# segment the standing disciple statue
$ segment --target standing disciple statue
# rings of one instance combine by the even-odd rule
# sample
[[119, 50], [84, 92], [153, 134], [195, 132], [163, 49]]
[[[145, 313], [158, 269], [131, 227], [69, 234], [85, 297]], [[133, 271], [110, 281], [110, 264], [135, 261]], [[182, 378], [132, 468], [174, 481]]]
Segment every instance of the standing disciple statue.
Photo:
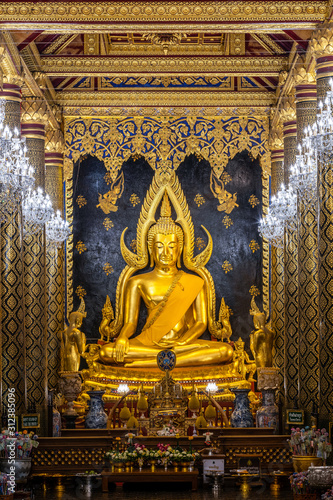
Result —
[[[175, 223], [171, 217], [171, 206], [166, 191], [163, 197], [160, 220], [149, 228], [147, 241], [152, 271], [135, 275], [128, 279], [124, 289], [124, 307], [122, 328], [115, 342], [103, 345], [99, 352], [99, 361], [105, 364], [122, 364], [128, 367], [156, 367], [156, 355], [163, 349], [172, 349], [177, 357], [177, 367], [230, 363], [233, 357], [233, 349], [228, 343], [199, 339], [207, 329], [208, 323], [207, 293], [204, 279], [197, 275], [188, 273], [180, 269], [184, 242], [183, 229]], [[148, 311], [147, 321], [138, 336], [134, 337], [138, 322], [141, 301], [143, 301]]]
[[255, 359], [257, 367], [272, 367], [272, 359], [273, 343], [274, 333], [271, 329], [269, 323], [266, 323], [267, 318], [265, 313], [260, 311], [257, 305], [256, 305], [254, 297], [252, 297], [250, 314], [253, 315], [253, 321], [255, 329], [250, 336], [250, 347]]
[[83, 318], [86, 318], [85, 306], [83, 298], [81, 298], [81, 303], [79, 309], [76, 311], [69, 314], [69, 324], [63, 333], [63, 339], [64, 353], [63, 357], [64, 363], [64, 371], [77, 372], [79, 369], [81, 356], [84, 352], [86, 348], [86, 337], [84, 333], [79, 330], [82, 324]]

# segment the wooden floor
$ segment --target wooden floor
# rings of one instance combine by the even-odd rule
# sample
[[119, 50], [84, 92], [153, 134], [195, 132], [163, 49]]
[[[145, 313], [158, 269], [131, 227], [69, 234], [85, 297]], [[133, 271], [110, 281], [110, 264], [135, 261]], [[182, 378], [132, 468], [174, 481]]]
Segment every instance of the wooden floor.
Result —
[[41, 478], [39, 478], [40, 484], [35, 486], [35, 500], [72, 500], [83, 499], [104, 500], [195, 500], [290, 500], [294, 500], [289, 486], [285, 486], [278, 494], [273, 494], [270, 489], [270, 484], [266, 483], [260, 487], [253, 487], [249, 493], [245, 496], [238, 488], [227, 485], [218, 492], [214, 493], [211, 487], [206, 487], [199, 486], [198, 491], [191, 491], [188, 484], [176, 483], [158, 483], [140, 484], [110, 485], [107, 493], [102, 491], [102, 483], [101, 479], [95, 483], [91, 496], [85, 496], [80, 487], [80, 483], [73, 478], [69, 478], [58, 482], [54, 479], [48, 480], [44, 487]]
[[112, 472], [109, 470], [102, 470], [102, 488], [103, 492], [107, 492], [109, 488], [109, 483], [147, 483], [190, 483], [191, 485], [192, 491], [196, 491], [198, 483], [198, 470], [188, 471], [184, 472], [180, 471], [176, 472], [171, 467], [166, 470], [161, 468], [154, 472], [149, 469], [142, 469], [142, 471], [135, 469], [130, 472]]

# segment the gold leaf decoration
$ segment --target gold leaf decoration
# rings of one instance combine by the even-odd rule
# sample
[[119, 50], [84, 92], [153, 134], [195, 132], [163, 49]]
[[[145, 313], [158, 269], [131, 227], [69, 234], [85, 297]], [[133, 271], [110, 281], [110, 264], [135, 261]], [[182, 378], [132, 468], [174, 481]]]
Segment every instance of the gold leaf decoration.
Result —
[[194, 199], [194, 201], [197, 205], [199, 207], [205, 203], [205, 200], [203, 196], [199, 194], [197, 194]]
[[260, 249], [260, 247], [258, 243], [254, 240], [251, 240], [250, 244], [249, 245], [250, 248], [253, 253], [254, 253]]
[[80, 208], [81, 208], [87, 204], [87, 201], [84, 196], [80, 195], [79, 195], [76, 200], [77, 204], [79, 207]]
[[110, 173], [108, 170], [104, 176], [104, 180], [108, 185], [112, 183], [112, 178]]
[[85, 245], [82, 241], [78, 241], [76, 245], [76, 248], [79, 253], [80, 254], [86, 251], [87, 249]]
[[233, 223], [233, 222], [231, 218], [227, 215], [222, 219], [222, 222], [226, 228], [227, 229], [234, 224]]
[[137, 240], [135, 239], [134, 238], [131, 242], [130, 246], [132, 250], [132, 251], [136, 253], [137, 251]]
[[110, 263], [105, 263], [103, 267], [103, 269], [107, 276], [108, 276], [114, 272], [114, 270]]
[[204, 241], [201, 237], [197, 237], [195, 241], [195, 244], [198, 249], [198, 250], [202, 250], [206, 245]]
[[249, 291], [249, 292], [251, 296], [255, 297], [259, 295], [260, 295], [260, 291], [258, 289], [255, 285], [252, 285]]
[[230, 174], [226, 172], [223, 172], [222, 177], [221, 175], [221, 179], [224, 184], [229, 184], [227, 183], [231, 182], [232, 178]]
[[252, 194], [249, 199], [250, 200], [248, 200], [252, 208], [253, 208], [261, 203], [259, 202], [258, 198], [254, 195]]
[[103, 222], [103, 225], [107, 231], [113, 227], [114, 227], [114, 222], [113, 224], [112, 220], [107, 217], [106, 217]]
[[222, 269], [224, 270], [225, 274], [226, 274], [231, 271], [233, 270], [233, 265], [232, 267], [231, 263], [227, 260], [226, 259], [222, 265]]
[[134, 193], [130, 196], [130, 201], [133, 207], [134, 207], [141, 202], [139, 197]]
[[82, 298], [86, 295], [86, 291], [80, 284], [76, 289], [75, 291], [76, 295], [80, 298]]

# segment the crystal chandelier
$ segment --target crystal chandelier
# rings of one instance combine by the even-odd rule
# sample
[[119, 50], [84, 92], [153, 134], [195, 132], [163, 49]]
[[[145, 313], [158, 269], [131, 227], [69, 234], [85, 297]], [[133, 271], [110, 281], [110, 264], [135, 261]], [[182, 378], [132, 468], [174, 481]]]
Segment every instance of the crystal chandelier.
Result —
[[271, 210], [273, 215], [280, 221], [281, 225], [287, 229], [294, 230], [297, 228], [297, 195], [290, 185], [287, 190], [283, 184], [282, 184], [276, 196], [272, 198]]
[[310, 126], [305, 129], [305, 135], [300, 146], [300, 143], [298, 146], [299, 155], [296, 155], [296, 163], [291, 168], [290, 184], [294, 190], [305, 203], [314, 203], [317, 195], [317, 152], [312, 143], [312, 130]]
[[269, 209], [267, 215], [261, 219], [260, 223], [258, 228], [260, 236], [268, 240], [270, 244], [278, 248], [282, 248], [284, 239], [284, 227], [281, 223], [280, 219], [275, 216]]
[[59, 209], [55, 214], [53, 214], [50, 220], [46, 224], [46, 235], [47, 241], [51, 249], [60, 248], [61, 244], [66, 240], [70, 233], [70, 230], [68, 222], [63, 220], [61, 216]]
[[297, 196], [291, 185], [287, 190], [283, 184], [282, 184], [276, 195], [272, 197], [271, 203], [267, 215], [260, 221], [258, 229], [261, 236], [269, 240], [270, 244], [280, 248], [283, 246], [284, 236], [284, 229], [295, 230], [297, 227]]
[[313, 144], [317, 151], [318, 159], [324, 162], [327, 162], [331, 160], [333, 155], [333, 119], [332, 115], [333, 109], [333, 79], [331, 78], [329, 82], [331, 88], [327, 93], [324, 102], [319, 100], [318, 106], [319, 112], [318, 110], [316, 123], [312, 126]]
[[44, 224], [45, 224], [51, 219], [53, 212], [52, 204], [49, 195], [44, 195], [42, 188], [38, 187], [36, 191], [29, 191], [25, 199], [22, 204], [22, 210], [24, 227], [23, 231], [25, 236], [28, 236], [36, 233], [43, 228]]
[[30, 164], [26, 155], [27, 150], [26, 145], [25, 138], [21, 138], [17, 127], [12, 132], [8, 126], [3, 126], [4, 113], [3, 112], [3, 102], [0, 107], [0, 201], [0, 221], [7, 220], [18, 208], [28, 189], [32, 187], [34, 183], [33, 168]]

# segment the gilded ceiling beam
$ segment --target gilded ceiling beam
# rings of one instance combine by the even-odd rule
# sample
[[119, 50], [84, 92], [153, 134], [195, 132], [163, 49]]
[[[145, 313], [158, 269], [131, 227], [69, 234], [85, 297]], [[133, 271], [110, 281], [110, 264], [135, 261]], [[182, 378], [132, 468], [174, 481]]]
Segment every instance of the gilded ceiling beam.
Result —
[[184, 113], [184, 108], [193, 108], [197, 114], [203, 110], [203, 114], [212, 114], [213, 110], [207, 111], [211, 108], [215, 108], [214, 113], [219, 114], [225, 112], [232, 114], [231, 110], [237, 108], [236, 112], [239, 113], [239, 107], [247, 107], [245, 114], [268, 114], [268, 109], [275, 101], [275, 93], [257, 91], [253, 92], [199, 91], [192, 89], [188, 91], [177, 90], [153, 91], [132, 91], [114, 90], [110, 92], [65, 91], [57, 93], [57, 102], [64, 107], [64, 114], [78, 116], [98, 115], [102, 116], [117, 113], [122, 114], [123, 109], [128, 109], [128, 114], [132, 113], [131, 108], [148, 108], [145, 112], [152, 113], [155, 109], [172, 108], [169, 114], [178, 114], [177, 109]]
[[163, 2], [146, 2], [142, 0], [125, 2], [119, 1], [75, 2], [52, 2], [47, 1], [33, 2], [0, 2], [0, 21], [3, 29], [41, 29], [45, 31], [82, 32], [98, 32], [102, 31], [111, 32], [122, 30], [131, 31], [165, 31], [167, 22], [167, 32], [191, 31], [206, 31], [209, 25], [210, 32], [221, 31], [240, 31], [244, 32], [255, 31], [275, 31], [283, 29], [313, 29], [318, 22], [323, 22], [328, 11], [329, 2], [325, 0], [305, 0], [301, 2], [290, 0], [271, 1], [259, 0], [250, 2], [237, 0], [223, 1], [214, 0], [198, 2], [167, 1]]
[[283, 70], [287, 69], [287, 58], [279, 56], [253, 57], [225, 57], [221, 56], [209, 57], [191, 57], [171, 56], [167, 57], [157, 56], [149, 58], [145, 57], [120, 57], [104, 56], [100, 57], [78, 56], [59, 57], [55, 56], [42, 56], [41, 66], [44, 72], [50, 76], [121, 76], [125, 75], [138, 76], [157, 74], [167, 76], [171, 74], [183, 75], [204, 74], [214, 75], [218, 74], [240, 76], [245, 74], [248, 76], [262, 74], [266, 76], [277, 76]]

